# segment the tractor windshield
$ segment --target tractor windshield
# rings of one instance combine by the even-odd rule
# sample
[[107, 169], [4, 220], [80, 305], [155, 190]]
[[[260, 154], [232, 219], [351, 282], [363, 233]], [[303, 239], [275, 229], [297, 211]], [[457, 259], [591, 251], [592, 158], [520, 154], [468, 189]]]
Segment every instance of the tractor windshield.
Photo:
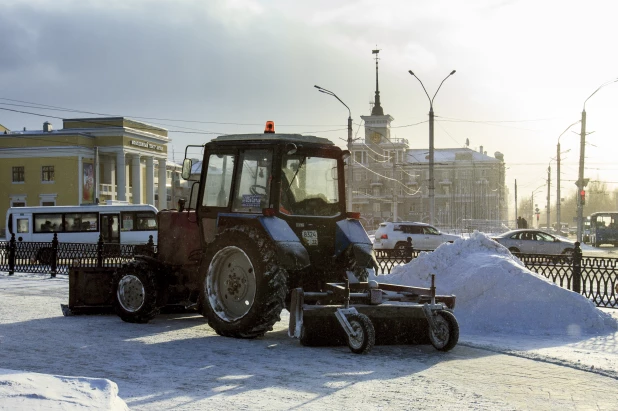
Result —
[[281, 179], [280, 212], [287, 215], [322, 216], [334, 216], [340, 214], [338, 183], [339, 185], [337, 169], [338, 165], [337, 159], [296, 154], [284, 154], [281, 166]]

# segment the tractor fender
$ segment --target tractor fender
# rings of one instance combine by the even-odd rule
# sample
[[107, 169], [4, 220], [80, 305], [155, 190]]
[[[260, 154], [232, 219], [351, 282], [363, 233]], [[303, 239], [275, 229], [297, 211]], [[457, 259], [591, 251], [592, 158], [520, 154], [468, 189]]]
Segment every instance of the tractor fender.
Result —
[[258, 226], [262, 228], [267, 236], [273, 241], [279, 254], [279, 263], [287, 270], [299, 270], [309, 266], [310, 262], [309, 255], [305, 247], [286, 221], [275, 216], [252, 215], [228, 213], [220, 213], [217, 220], [217, 225], [219, 229], [225, 226], [235, 226], [244, 224]]
[[358, 266], [363, 267], [370, 267], [374, 268], [378, 266], [373, 249], [373, 245], [366, 232], [358, 220], [352, 219], [346, 219], [337, 222], [336, 234], [335, 238], [336, 242], [335, 251], [335, 256], [338, 257], [351, 248], [354, 258]]

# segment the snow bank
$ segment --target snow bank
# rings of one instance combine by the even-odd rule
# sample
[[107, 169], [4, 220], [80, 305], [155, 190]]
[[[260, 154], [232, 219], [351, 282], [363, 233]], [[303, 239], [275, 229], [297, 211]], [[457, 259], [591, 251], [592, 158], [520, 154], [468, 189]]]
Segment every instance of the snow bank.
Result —
[[79, 377], [68, 377], [0, 369], [0, 410], [34, 410], [38, 409], [45, 410], [93, 410], [128, 411], [129, 409], [124, 401], [118, 397], [118, 389], [117, 384], [107, 379]]
[[433, 253], [423, 253], [406, 265], [396, 267], [391, 274], [376, 277], [379, 282], [428, 287], [431, 283], [431, 274], [435, 274], [437, 293], [445, 295], [453, 294], [457, 296], [455, 313], [463, 332], [503, 332], [534, 335], [575, 335], [614, 332], [618, 327], [617, 321], [597, 308], [591, 301], [578, 294], [555, 285], [544, 277], [530, 271], [504, 247], [482, 233], [475, 232], [470, 237], [441, 245]]

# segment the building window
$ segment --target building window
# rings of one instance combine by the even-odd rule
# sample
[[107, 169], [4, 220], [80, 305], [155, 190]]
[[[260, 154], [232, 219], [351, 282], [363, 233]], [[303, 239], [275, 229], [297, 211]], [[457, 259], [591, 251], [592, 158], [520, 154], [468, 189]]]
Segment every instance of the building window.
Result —
[[12, 167], [12, 182], [16, 183], [17, 182], [25, 182], [25, 170], [24, 166], [19, 166], [15, 167]]
[[42, 166], [42, 181], [45, 182], [53, 182], [55, 178], [54, 173], [54, 166]]

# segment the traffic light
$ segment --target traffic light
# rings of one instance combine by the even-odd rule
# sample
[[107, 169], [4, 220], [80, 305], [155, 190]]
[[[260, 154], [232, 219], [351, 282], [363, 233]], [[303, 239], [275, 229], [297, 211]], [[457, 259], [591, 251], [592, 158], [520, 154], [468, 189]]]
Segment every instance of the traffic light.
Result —
[[585, 190], [583, 189], [581, 189], [579, 195], [580, 193], [580, 204], [583, 205], [585, 204]]

